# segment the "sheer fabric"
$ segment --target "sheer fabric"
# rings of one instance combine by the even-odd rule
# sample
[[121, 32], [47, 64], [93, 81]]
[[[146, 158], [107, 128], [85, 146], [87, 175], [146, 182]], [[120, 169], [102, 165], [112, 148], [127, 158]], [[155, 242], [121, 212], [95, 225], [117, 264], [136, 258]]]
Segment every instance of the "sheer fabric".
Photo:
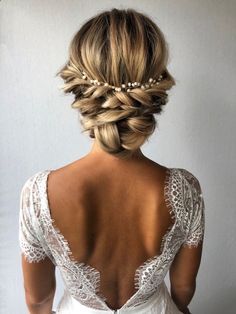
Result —
[[188, 170], [181, 168], [168, 168], [165, 180], [164, 195], [166, 203], [174, 222], [169, 228], [162, 240], [161, 247], [161, 253], [150, 258], [137, 268], [134, 279], [135, 293], [120, 309], [113, 310], [106, 304], [107, 298], [99, 292], [100, 274], [98, 270], [82, 262], [76, 261], [73, 257], [68, 242], [56, 227], [51, 217], [47, 195], [47, 179], [51, 170], [45, 170], [38, 172], [27, 179], [22, 188], [20, 196], [19, 231], [19, 240], [21, 251], [25, 256], [28, 262], [38, 262], [48, 257], [59, 269], [65, 285], [65, 292], [58, 306], [56, 313], [64, 314], [87, 313], [129, 313], [166, 313], [170, 314], [181, 313], [175, 305], [165, 285], [164, 279], [175, 256], [182, 245], [190, 247], [199, 245], [204, 236], [205, 218], [204, 201], [200, 184], [197, 178]]

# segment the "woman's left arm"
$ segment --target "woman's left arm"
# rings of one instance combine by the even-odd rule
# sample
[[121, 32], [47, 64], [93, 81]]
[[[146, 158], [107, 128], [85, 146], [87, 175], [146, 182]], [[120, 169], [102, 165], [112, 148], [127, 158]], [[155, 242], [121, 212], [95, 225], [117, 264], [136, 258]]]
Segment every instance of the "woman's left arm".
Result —
[[53, 259], [45, 242], [45, 239], [43, 235], [43, 227], [40, 223], [41, 215], [43, 215], [40, 198], [39, 189], [39, 185], [37, 182], [37, 174], [27, 179], [21, 190], [20, 199], [19, 224], [19, 241], [21, 252], [21, 259], [26, 303], [29, 310], [28, 314], [51, 314], [52, 312], [53, 301], [56, 287], [55, 270], [56, 265], [53, 263]]
[[39, 262], [35, 263], [29, 263], [22, 253], [22, 267], [24, 283], [25, 297], [26, 302], [29, 312], [28, 314], [51, 314], [52, 312], [53, 301], [55, 293], [56, 287], [55, 270], [55, 266], [49, 258], [47, 257]]

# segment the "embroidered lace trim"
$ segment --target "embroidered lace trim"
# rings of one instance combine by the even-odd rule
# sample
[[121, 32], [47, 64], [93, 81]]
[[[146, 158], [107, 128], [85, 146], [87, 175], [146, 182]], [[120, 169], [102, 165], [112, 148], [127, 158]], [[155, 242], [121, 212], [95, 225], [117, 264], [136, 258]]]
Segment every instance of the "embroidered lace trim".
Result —
[[25, 183], [21, 191], [20, 198], [19, 226], [19, 241], [21, 250], [24, 254], [26, 258], [29, 262], [38, 262], [42, 260], [46, 257], [46, 254], [38, 236], [37, 235], [37, 227], [36, 223], [37, 223], [36, 217], [34, 209], [34, 204], [32, 192], [32, 187], [35, 180], [36, 180], [37, 174], [30, 177]]
[[[100, 272], [93, 267], [82, 262], [76, 261], [71, 252], [68, 241], [64, 237], [56, 226], [54, 221], [50, 215], [50, 209], [47, 194], [47, 180], [50, 170], [46, 170], [37, 173], [28, 179], [24, 185], [21, 192], [19, 224], [19, 237], [21, 250], [29, 262], [38, 262], [48, 256], [55, 265], [59, 268], [66, 287], [72, 296], [84, 305], [97, 309], [105, 310], [110, 309], [106, 302], [106, 297], [100, 293], [99, 289], [100, 285]], [[192, 246], [196, 246], [203, 240], [205, 216], [204, 215], [204, 202], [199, 182], [195, 176], [185, 169], [177, 168], [167, 168], [166, 173], [164, 189], [164, 197], [172, 219], [173, 223], [168, 229], [162, 240], [161, 247], [161, 253], [148, 259], [136, 269], [134, 279], [134, 285], [137, 290], [134, 294], [121, 308], [123, 309], [137, 306], [146, 302], [156, 292], [158, 287], [163, 280], [175, 255], [179, 249], [181, 245]]]

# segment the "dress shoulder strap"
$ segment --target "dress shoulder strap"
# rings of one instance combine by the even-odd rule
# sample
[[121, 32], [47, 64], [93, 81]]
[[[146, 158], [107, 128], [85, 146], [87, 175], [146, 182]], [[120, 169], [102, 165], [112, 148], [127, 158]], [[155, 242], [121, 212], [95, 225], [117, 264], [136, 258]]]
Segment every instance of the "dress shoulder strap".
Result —
[[190, 171], [183, 168], [178, 168], [179, 177], [181, 182], [181, 194], [183, 215], [182, 218], [185, 225], [186, 233], [186, 239], [184, 245], [190, 247], [196, 247], [203, 241], [205, 228], [205, 205], [203, 196], [202, 189], [199, 179]]

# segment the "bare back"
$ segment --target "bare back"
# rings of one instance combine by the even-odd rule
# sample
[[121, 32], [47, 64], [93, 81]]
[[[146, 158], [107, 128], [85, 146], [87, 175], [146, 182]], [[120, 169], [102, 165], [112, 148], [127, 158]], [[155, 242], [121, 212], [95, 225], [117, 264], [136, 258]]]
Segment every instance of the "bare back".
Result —
[[146, 158], [132, 163], [112, 162], [97, 162], [91, 158], [83, 158], [75, 162], [51, 172], [48, 178], [48, 198], [51, 215], [55, 221], [55, 225], [68, 241], [74, 259], [91, 266], [98, 270], [101, 276], [100, 283], [100, 292], [108, 298], [110, 307], [117, 308], [126, 302], [135, 292], [134, 277], [136, 269], [148, 259], [160, 253], [161, 242], [164, 235], [172, 223], [171, 218], [164, 199], [164, 186], [166, 175], [166, 168]]

